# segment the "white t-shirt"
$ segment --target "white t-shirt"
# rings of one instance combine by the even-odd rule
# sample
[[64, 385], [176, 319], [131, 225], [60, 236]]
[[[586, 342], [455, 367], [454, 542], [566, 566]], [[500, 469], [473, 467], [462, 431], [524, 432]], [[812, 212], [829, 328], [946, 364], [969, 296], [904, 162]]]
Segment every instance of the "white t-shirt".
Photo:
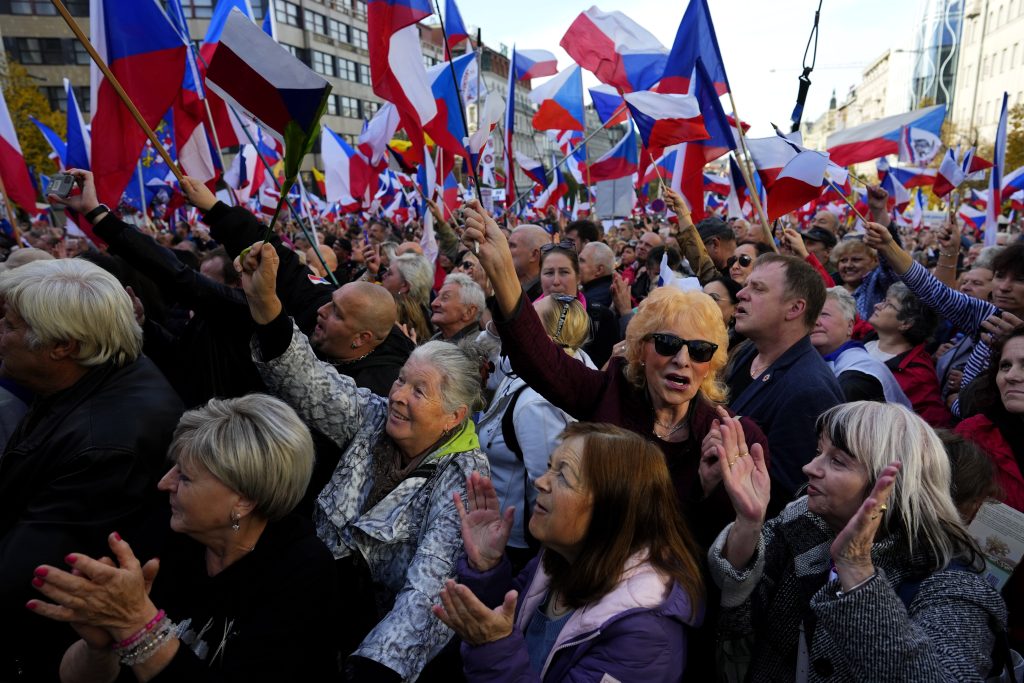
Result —
[[884, 363], [890, 360], [899, 354], [891, 354], [880, 350], [878, 340], [873, 340], [865, 343], [865, 350], [874, 358]]

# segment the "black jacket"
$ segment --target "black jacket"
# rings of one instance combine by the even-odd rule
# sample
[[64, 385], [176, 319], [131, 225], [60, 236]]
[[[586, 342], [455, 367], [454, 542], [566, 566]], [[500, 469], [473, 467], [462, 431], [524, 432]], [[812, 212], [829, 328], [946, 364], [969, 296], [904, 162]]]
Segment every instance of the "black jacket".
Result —
[[612, 298], [611, 287], [613, 280], [613, 275], [609, 275], [596, 278], [587, 283], [583, 287], [583, 294], [589, 304], [592, 303], [607, 307], [612, 307]]
[[387, 338], [366, 357], [351, 362], [337, 361], [331, 362], [340, 373], [352, 377], [358, 386], [366, 388], [381, 396], [387, 396], [402, 367], [416, 346], [397, 326], [392, 328]]
[[[107, 364], [94, 368], [70, 388], [47, 397], [37, 398], [12, 435], [0, 460], [0, 618], [5, 634], [0, 640], [0, 680], [48, 680], [55, 675], [63, 650], [76, 639], [69, 626], [34, 615], [24, 607], [27, 600], [40, 596], [30, 585], [34, 568], [44, 563], [65, 568], [64, 556], [74, 551], [97, 557], [111, 554], [106, 537], [116, 530], [130, 543], [139, 558], [153, 557], [147, 544], [158, 524], [166, 526], [168, 517], [158, 520], [165, 496], [156, 490], [156, 483], [166, 470], [166, 451], [184, 406], [151, 360], [142, 357], [122, 368]], [[22, 679], [10, 678], [14, 666], [28, 672]]]

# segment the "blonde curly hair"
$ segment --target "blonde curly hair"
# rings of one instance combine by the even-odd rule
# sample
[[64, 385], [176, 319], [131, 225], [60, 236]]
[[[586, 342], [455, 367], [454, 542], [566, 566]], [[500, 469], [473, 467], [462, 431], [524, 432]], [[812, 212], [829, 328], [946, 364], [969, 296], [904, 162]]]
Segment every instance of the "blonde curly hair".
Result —
[[727, 388], [720, 374], [728, 361], [728, 336], [719, 307], [710, 296], [699, 291], [684, 291], [671, 287], [658, 287], [641, 304], [626, 330], [625, 373], [626, 379], [639, 388], [646, 388], [646, 380], [642, 361], [645, 342], [650, 334], [674, 328], [690, 330], [688, 338], [705, 340], [717, 344], [718, 348], [711, 360], [709, 371], [699, 389], [710, 401], [723, 404], [727, 397]]

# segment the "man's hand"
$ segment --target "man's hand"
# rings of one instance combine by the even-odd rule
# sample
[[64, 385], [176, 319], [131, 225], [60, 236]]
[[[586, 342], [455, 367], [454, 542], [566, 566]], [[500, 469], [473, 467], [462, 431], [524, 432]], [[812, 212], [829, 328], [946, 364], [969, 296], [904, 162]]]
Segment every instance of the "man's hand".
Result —
[[[72, 189], [72, 194], [65, 198], [52, 194], [47, 195], [48, 201], [66, 206], [84, 216], [101, 204], [97, 197], [94, 178], [91, 172], [78, 169], [69, 169], [65, 172], [75, 177], [77, 187]], [[74, 194], [76, 188], [80, 189], [80, 193]], [[103, 217], [99, 216], [96, 222]]]
[[182, 189], [190, 203], [195, 206], [204, 213], [208, 212], [216, 204], [218, 200], [205, 184], [196, 180], [186, 176], [183, 180], [181, 184]]
[[889, 194], [878, 185], [870, 185], [867, 187], [868, 203], [869, 209], [875, 222], [887, 226], [891, 221], [887, 206]]
[[276, 294], [276, 280], [279, 263], [279, 258], [273, 246], [268, 243], [258, 242], [254, 244], [234, 261], [235, 270], [240, 273], [243, 287], [253, 319], [257, 324], [265, 325], [276, 319], [281, 312], [282, 305]]

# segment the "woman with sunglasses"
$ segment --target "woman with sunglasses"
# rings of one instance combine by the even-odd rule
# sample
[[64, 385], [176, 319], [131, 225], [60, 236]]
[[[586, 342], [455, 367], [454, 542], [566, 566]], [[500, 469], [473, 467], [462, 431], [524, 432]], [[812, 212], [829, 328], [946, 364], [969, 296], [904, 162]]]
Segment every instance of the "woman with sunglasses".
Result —
[[771, 252], [772, 248], [760, 242], [742, 242], [736, 249], [733, 255], [727, 260], [726, 265], [727, 274], [738, 284], [745, 285], [747, 279], [753, 269], [754, 263], [760, 255]]

